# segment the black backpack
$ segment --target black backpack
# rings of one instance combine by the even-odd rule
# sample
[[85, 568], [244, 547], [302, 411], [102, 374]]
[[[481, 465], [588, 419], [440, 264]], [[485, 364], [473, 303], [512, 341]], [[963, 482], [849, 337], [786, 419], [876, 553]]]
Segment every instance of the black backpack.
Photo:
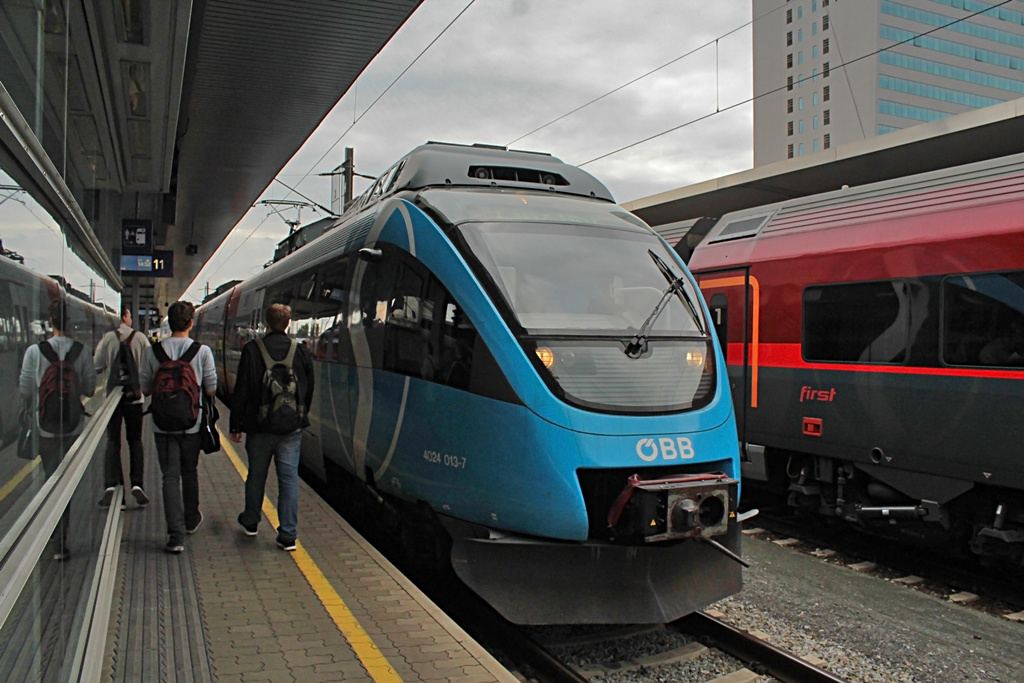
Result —
[[262, 340], [257, 338], [256, 343], [262, 357], [265, 368], [258, 411], [258, 420], [261, 430], [276, 434], [288, 434], [302, 427], [305, 409], [298, 396], [298, 385], [296, 376], [292, 367], [298, 344], [295, 340], [291, 340], [291, 345], [287, 354], [283, 360], [277, 361], [272, 360]]
[[84, 411], [81, 399], [79, 378], [73, 366], [83, 348], [82, 344], [75, 340], [63, 360], [47, 341], [39, 342], [40, 353], [50, 362], [41, 379], [38, 392], [39, 406], [39, 425], [42, 430], [58, 435], [69, 434], [78, 426]]
[[113, 364], [110, 369], [107, 386], [108, 393], [114, 388], [119, 386], [123, 388], [122, 401], [127, 402], [132, 402], [138, 399], [141, 395], [140, 383], [138, 366], [131, 350], [131, 343], [137, 331], [133, 330], [126, 340], [121, 341], [118, 331], [114, 331], [119, 341], [119, 347]]
[[201, 391], [191, 362], [198, 353], [201, 347], [200, 343], [194, 341], [179, 359], [171, 360], [159, 341], [152, 348], [160, 364], [154, 376], [152, 401], [148, 412], [152, 414], [156, 426], [166, 432], [182, 432], [192, 428], [197, 422], [201, 405]]

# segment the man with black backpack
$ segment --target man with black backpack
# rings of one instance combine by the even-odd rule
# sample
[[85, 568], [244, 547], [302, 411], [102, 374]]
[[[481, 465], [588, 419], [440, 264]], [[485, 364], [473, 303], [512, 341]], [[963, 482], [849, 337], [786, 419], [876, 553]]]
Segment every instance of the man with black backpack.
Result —
[[107, 388], [108, 393], [118, 387], [122, 387], [122, 399], [112, 415], [107, 427], [107, 443], [104, 467], [104, 492], [98, 504], [107, 508], [111, 503], [116, 486], [123, 483], [121, 460], [121, 423], [124, 422], [129, 451], [129, 472], [132, 495], [140, 506], [148, 504], [149, 499], [143, 488], [144, 460], [142, 436], [143, 410], [144, 399], [141, 390], [139, 370], [144, 352], [150, 345], [148, 338], [131, 328], [132, 316], [130, 308], [121, 306], [121, 323], [118, 329], [108, 332], [98, 344], [94, 356], [94, 362], [97, 374], [101, 374], [108, 369]]
[[[84, 429], [86, 420], [82, 399], [94, 395], [96, 378], [92, 355], [83, 344], [67, 336], [70, 325], [68, 310], [63, 299], [53, 299], [49, 306], [49, 320], [54, 334], [50, 339], [28, 347], [23, 360], [19, 381], [22, 400], [31, 411], [39, 437], [38, 448], [46, 477], [53, 475], [67, 451]], [[54, 556], [58, 561], [69, 558], [67, 539], [68, 535], [69, 509], [63, 511], [59, 534], [55, 532], [58, 548]]]
[[302, 429], [309, 425], [308, 412], [312, 401], [314, 386], [312, 360], [308, 349], [285, 334], [291, 319], [291, 307], [273, 303], [266, 311], [265, 319], [270, 332], [261, 339], [251, 341], [243, 346], [234, 388], [230, 421], [230, 438], [235, 443], [241, 443], [241, 433], [245, 432], [249, 469], [245, 484], [245, 509], [237, 518], [247, 536], [256, 536], [270, 461], [274, 458], [278, 480], [278, 512], [280, 520], [276, 542], [281, 549], [293, 552], [296, 548], [298, 513], [298, 472]]
[[215, 397], [217, 380], [213, 354], [210, 348], [190, 338], [189, 333], [193, 326], [194, 306], [189, 302], [177, 301], [168, 308], [168, 320], [171, 336], [151, 345], [144, 355], [140, 372], [142, 394], [152, 397], [149, 412], [153, 419], [153, 428], [162, 475], [162, 490], [168, 537], [165, 551], [172, 553], [183, 553], [185, 536], [195, 533], [204, 517], [199, 509], [198, 460], [201, 442], [200, 429], [202, 394]]

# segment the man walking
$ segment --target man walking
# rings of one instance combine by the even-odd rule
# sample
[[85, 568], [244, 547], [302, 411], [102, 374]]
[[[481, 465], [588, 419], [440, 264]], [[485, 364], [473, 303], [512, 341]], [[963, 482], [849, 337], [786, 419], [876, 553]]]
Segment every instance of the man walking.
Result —
[[[19, 379], [20, 392], [23, 402], [30, 408], [38, 435], [38, 450], [46, 477], [52, 476], [62, 461], [67, 451], [84, 429], [86, 419], [81, 399], [94, 395], [96, 378], [92, 355], [84, 345], [66, 335], [70, 328], [69, 312], [63, 299], [53, 299], [49, 306], [49, 320], [54, 334], [50, 339], [28, 347], [24, 357]], [[69, 508], [66, 507], [62, 514], [59, 531], [55, 531], [54, 537], [58, 546], [53, 558], [63, 561], [69, 557], [68, 540]]]
[[144, 400], [139, 383], [139, 371], [144, 353], [151, 345], [146, 337], [132, 329], [132, 315], [129, 307], [121, 306], [121, 323], [118, 329], [108, 332], [98, 344], [94, 355], [95, 373], [100, 374], [109, 369], [107, 384], [108, 393], [117, 386], [123, 386], [122, 399], [113, 413], [107, 426], [107, 442], [104, 465], [104, 492], [98, 504], [105, 507], [110, 505], [116, 486], [123, 483], [121, 460], [121, 424], [123, 419], [129, 451], [131, 492], [139, 506], [147, 505], [149, 499], [143, 488], [144, 461], [142, 437], [143, 407]]
[[171, 553], [183, 553], [185, 535], [195, 533], [204, 518], [199, 509], [198, 462], [200, 448], [201, 392], [210, 397], [216, 396], [217, 379], [213, 355], [211, 349], [188, 337], [194, 321], [194, 306], [189, 302], [177, 301], [168, 308], [168, 320], [171, 336], [151, 345], [144, 355], [140, 373], [141, 388], [144, 394], [152, 397], [150, 412], [153, 416], [153, 427], [159, 461], [162, 472], [162, 490], [168, 538], [165, 550]]
[[298, 513], [298, 472], [302, 429], [309, 425], [308, 412], [313, 398], [314, 380], [311, 356], [305, 346], [288, 337], [286, 331], [291, 319], [291, 307], [275, 303], [266, 310], [265, 319], [270, 332], [262, 338], [248, 342], [243, 348], [237, 372], [230, 419], [230, 439], [239, 444], [245, 431], [249, 470], [245, 485], [245, 509], [237, 518], [247, 536], [255, 536], [262, 516], [261, 509], [270, 462], [274, 458], [278, 480], [278, 510], [280, 521], [276, 539], [278, 547], [289, 552], [296, 549]]

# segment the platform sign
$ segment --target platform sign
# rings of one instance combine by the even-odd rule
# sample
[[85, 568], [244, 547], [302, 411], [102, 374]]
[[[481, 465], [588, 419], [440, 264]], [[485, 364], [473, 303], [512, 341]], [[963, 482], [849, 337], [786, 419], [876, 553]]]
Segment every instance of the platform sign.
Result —
[[121, 232], [122, 242], [122, 254], [133, 255], [149, 255], [153, 254], [152, 243], [152, 221], [147, 219], [123, 219]]
[[149, 275], [153, 269], [153, 257], [149, 255], [122, 255], [121, 260], [121, 270], [123, 275]]
[[152, 257], [152, 270], [150, 273], [150, 277], [164, 277], [168, 278], [173, 277], [174, 252], [170, 250], [154, 250]]

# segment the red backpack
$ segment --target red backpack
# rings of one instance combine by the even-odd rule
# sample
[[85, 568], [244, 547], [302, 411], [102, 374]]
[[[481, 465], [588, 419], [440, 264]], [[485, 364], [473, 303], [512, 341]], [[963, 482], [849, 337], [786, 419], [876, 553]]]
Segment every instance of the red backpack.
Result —
[[159, 341], [152, 346], [157, 359], [160, 363], [154, 377], [152, 401], [148, 412], [152, 414], [156, 426], [166, 432], [183, 432], [196, 425], [201, 405], [201, 391], [191, 361], [197, 354], [201, 347], [200, 343], [194, 341], [179, 359], [171, 360]]
[[79, 378], [73, 366], [84, 346], [75, 340], [63, 359], [58, 356], [56, 351], [47, 341], [39, 342], [40, 354], [50, 362], [42, 377], [38, 391], [39, 425], [41, 429], [54, 434], [70, 434], [78, 425], [84, 412], [81, 398]]

